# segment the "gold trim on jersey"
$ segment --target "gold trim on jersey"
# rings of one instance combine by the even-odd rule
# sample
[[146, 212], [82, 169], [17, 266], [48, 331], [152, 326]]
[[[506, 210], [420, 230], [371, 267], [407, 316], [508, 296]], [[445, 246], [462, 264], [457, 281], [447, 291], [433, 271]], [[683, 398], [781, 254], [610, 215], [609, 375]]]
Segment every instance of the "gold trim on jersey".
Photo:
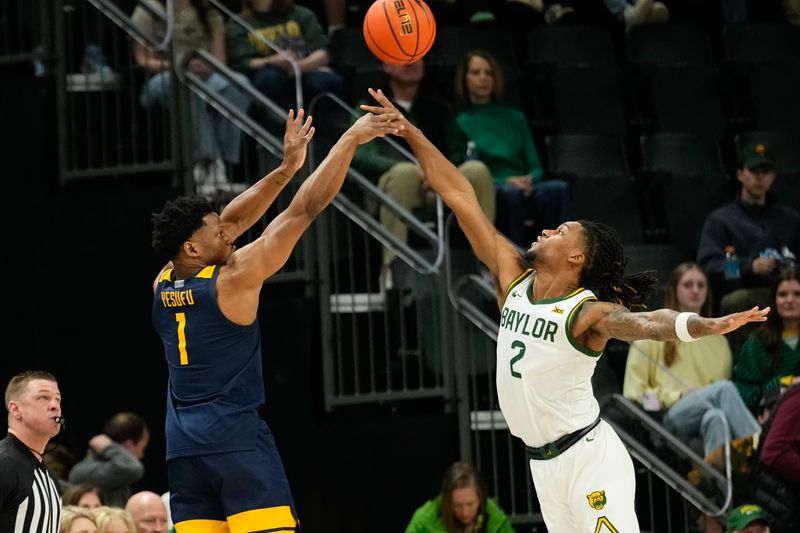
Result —
[[533, 299], [533, 283], [531, 283], [528, 288], [526, 292], [530, 303], [537, 305], [554, 303], [566, 300], [579, 293], [585, 289], [582, 286], [569, 294], [553, 298], [549, 298], [538, 300]]
[[210, 265], [205, 267], [194, 277], [198, 278], [202, 278], [209, 279], [212, 277], [217, 265]]
[[[200, 278], [210, 279], [213, 275], [215, 268], [216, 270], [217, 265], [210, 265], [205, 267], [198, 272], [195, 277]], [[159, 283], [166, 281], [172, 281], [172, 274], [175, 268], [169, 268], [164, 271], [159, 279]]]
[[574, 348], [588, 356], [593, 357], [598, 357], [602, 355], [603, 351], [594, 351], [582, 345], [572, 333], [573, 323], [578, 311], [586, 301], [597, 301], [597, 296], [589, 296], [580, 301], [574, 306], [566, 320], [566, 335], [567, 339]]
[[529, 268], [525, 270], [516, 278], [509, 284], [504, 294], [505, 294], [506, 298], [510, 292], [513, 288], [524, 280], [530, 273], [534, 272], [535, 269]]
[[172, 268], [167, 268], [162, 274], [159, 280], [159, 284], [160, 283], [164, 281], [172, 281], [171, 279], [172, 273], [174, 269]]

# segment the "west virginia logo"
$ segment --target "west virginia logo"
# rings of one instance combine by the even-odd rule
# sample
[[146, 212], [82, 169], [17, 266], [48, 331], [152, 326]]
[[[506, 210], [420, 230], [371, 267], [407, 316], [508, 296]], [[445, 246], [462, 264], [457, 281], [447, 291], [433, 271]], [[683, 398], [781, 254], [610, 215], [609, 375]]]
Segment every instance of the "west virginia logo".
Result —
[[765, 145], [761, 144], [757, 144], [754, 149], [757, 155], [762, 156], [764, 156], [766, 149]]
[[590, 506], [596, 510], [600, 510], [606, 505], [607, 501], [605, 491], [595, 491], [587, 495], [588, 502]]
[[557, 306], [553, 306], [555, 307], [551, 311], [557, 314], [563, 314], [564, 312], [565, 311]]

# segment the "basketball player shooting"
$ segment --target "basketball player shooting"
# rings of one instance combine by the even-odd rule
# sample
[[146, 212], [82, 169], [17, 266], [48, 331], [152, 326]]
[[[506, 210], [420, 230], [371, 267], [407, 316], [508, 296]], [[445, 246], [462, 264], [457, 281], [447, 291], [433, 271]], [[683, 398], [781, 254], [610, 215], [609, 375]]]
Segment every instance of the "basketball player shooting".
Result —
[[[624, 275], [626, 260], [617, 232], [604, 224], [583, 220], [571, 221], [543, 232], [522, 256], [510, 242], [496, 230], [480, 208], [471, 184], [418, 129], [403, 119], [402, 136], [408, 141], [432, 187], [454, 212], [475, 253], [493, 275], [501, 314], [497, 345], [497, 388], [500, 406], [511, 433], [524, 441], [529, 459], [529, 466], [545, 523], [550, 533], [599, 531], [632, 533], [640, 531], [634, 507], [635, 481], [632, 460], [615, 431], [599, 417], [599, 407], [591, 387], [591, 376], [609, 338], [630, 341], [641, 339], [690, 342], [707, 335], [728, 333], [750, 322], [764, 322], [769, 309], [755, 308], [719, 318], [704, 318], [692, 313], [680, 313], [666, 308], [644, 313], [644, 302], [657, 281], [652, 272]], [[377, 113], [392, 105], [382, 92], [369, 90], [380, 106], [362, 105], [363, 110]]]
[[304, 120], [303, 110], [287, 115], [283, 164], [232, 200], [219, 215], [204, 197], [190, 196], [167, 202], [161, 212], [153, 216], [153, 248], [169, 262], [154, 280], [153, 324], [163, 343], [169, 373], [166, 424], [166, 455], [172, 517], [177, 533], [210, 532], [295, 531], [298, 521], [287, 478], [271, 432], [259, 413], [265, 399], [261, 356], [261, 337], [257, 313], [263, 282], [283, 267], [299, 238], [340, 189], [357, 146], [388, 133], [398, 133], [400, 115], [393, 108], [362, 116], [343, 134], [313, 173], [304, 181], [287, 208], [273, 219], [258, 238], [236, 250], [234, 241], [263, 217], [272, 202], [305, 161], [308, 144], [314, 133], [310, 117]]

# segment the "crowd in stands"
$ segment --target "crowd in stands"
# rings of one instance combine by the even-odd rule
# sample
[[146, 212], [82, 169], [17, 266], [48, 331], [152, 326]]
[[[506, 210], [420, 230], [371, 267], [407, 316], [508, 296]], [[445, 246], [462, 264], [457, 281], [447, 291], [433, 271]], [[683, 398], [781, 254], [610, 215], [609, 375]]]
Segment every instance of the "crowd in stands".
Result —
[[[695, 343], [639, 341], [630, 344], [622, 394], [640, 404], [678, 438], [695, 446], [708, 463], [724, 469], [721, 457], [728, 448], [742, 455], [747, 482], [736, 489], [737, 506], [726, 518], [724, 527], [731, 532], [760, 525], [778, 532], [800, 527], [800, 302], [800, 276], [796, 262], [800, 249], [800, 215], [795, 198], [777, 198], [772, 189], [776, 180], [800, 178], [781, 171], [782, 160], [770, 144], [756, 139], [727, 158], [735, 167], [736, 197], [714, 209], [708, 208], [695, 256], [677, 265], [666, 282], [665, 308], [707, 316], [743, 310], [757, 305], [772, 307], [767, 322], [724, 336], [709, 336]], [[427, 59], [410, 65], [374, 64], [374, 79], [392, 100], [468, 178], [485, 213], [509, 239], [523, 249], [541, 230], [581, 216], [573, 201], [575, 183], [549, 172], [543, 137], [521, 94], [532, 87], [516, 87], [525, 76], [504, 79], [509, 70], [481, 44], [460, 55], [450, 70]], [[295, 66], [299, 68], [305, 102], [328, 91], [356, 106], [366, 95], [331, 57], [332, 35], [347, 29], [346, 1], [325, 1], [325, 16], [290, 0], [242, 0], [237, 19], [226, 17], [203, 0], [174, 0], [176, 56], [186, 69], [240, 109], [247, 110], [253, 100], [241, 87], [249, 84], [283, 108], [293, 107]], [[171, 525], [163, 498], [151, 491], [132, 493], [131, 486], [143, 477], [142, 461], [150, 432], [140, 416], [126, 411], [108, 420], [101, 433], [89, 439], [86, 457], [79, 461], [60, 445], [42, 457], [62, 492], [61, 532], [166, 532]], [[446, 470], [441, 492], [414, 513], [406, 531], [457, 531], [455, 524], [476, 524], [480, 531], [513, 532], [507, 517], [488, 493], [475, 468], [459, 463]], [[229, 182], [230, 169], [241, 157], [241, 131], [194, 94], [190, 101], [197, 192], [207, 195], [241, 190], [244, 185]], [[379, 139], [360, 148], [352, 164], [402, 209], [412, 212], [431, 204], [434, 198], [419, 167]], [[137, 63], [147, 74], [140, 105], [169, 107], [172, 62], [162, 51], [135, 42], [132, 49]], [[606, 12], [627, 31], [640, 25], [684, 23], [666, 3], [650, 0], [604, 0]], [[546, 25], [570, 24], [585, 9], [582, 2], [519, 1]], [[133, 22], [156, 43], [164, 40], [163, 1], [145, 0], [131, 14]], [[753, 1], [721, 0], [717, 34], [747, 23]], [[384, 226], [399, 239], [406, 242], [408, 230], [391, 205], [383, 203], [374, 210]], [[487, 2], [465, 2], [468, 16], [476, 25], [503, 21]], [[800, 25], [800, 7], [795, 0], [776, 3], [786, 24]], [[202, 48], [235, 71], [233, 80], [222, 75], [194, 52]], [[394, 251], [386, 248], [382, 256], [381, 285], [390, 290]], [[456, 9], [445, 2], [430, 2], [443, 13]], [[706, 532], [723, 526], [706, 516]], [[0, 501], [0, 526], [10, 506]], [[321, 106], [320, 123], [335, 109]], [[516, 89], [504, 95], [505, 81]]]

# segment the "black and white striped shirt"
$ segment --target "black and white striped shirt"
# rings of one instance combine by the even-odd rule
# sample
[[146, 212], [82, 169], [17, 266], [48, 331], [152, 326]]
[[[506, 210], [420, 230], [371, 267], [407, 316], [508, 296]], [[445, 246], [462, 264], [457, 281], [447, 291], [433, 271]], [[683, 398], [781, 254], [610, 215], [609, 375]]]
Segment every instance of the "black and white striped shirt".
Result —
[[10, 432], [0, 443], [0, 533], [58, 533], [60, 525], [61, 507], [61, 499], [60, 490], [56, 476], [31, 454], [27, 447]]

